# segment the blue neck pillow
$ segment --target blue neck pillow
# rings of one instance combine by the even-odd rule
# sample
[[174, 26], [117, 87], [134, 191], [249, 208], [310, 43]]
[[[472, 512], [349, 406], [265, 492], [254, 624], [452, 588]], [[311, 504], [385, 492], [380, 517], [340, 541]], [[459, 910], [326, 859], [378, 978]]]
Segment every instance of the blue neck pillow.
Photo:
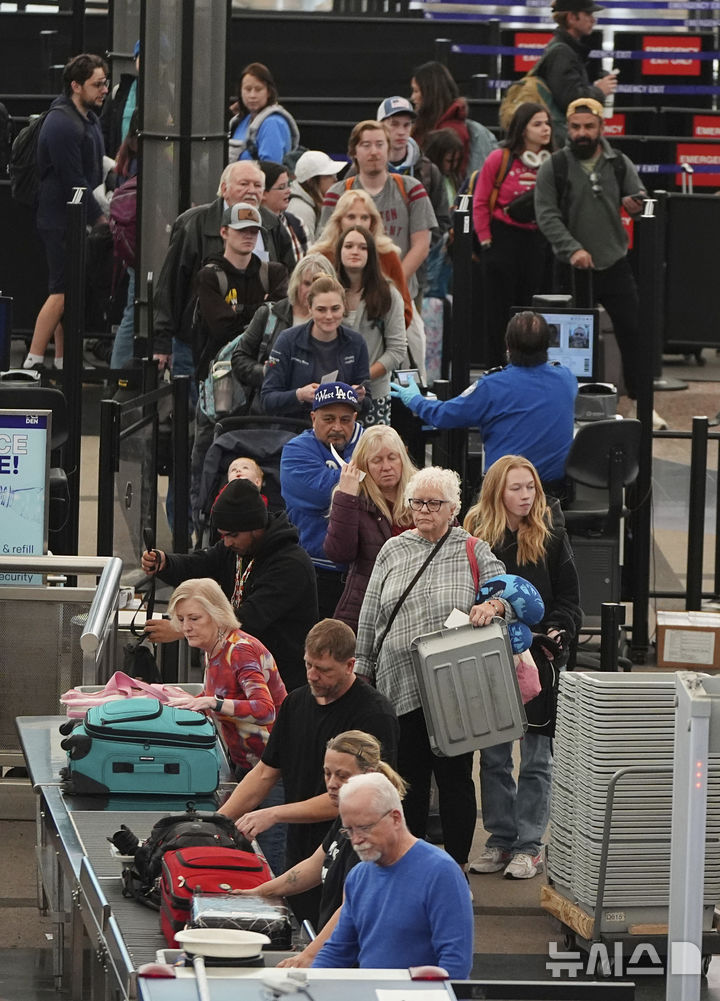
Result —
[[530, 647], [532, 640], [532, 627], [542, 620], [545, 611], [543, 601], [537, 589], [528, 580], [513, 574], [506, 574], [494, 577], [484, 583], [479, 589], [478, 595], [480, 601], [492, 598], [501, 598], [509, 603], [517, 617], [517, 621], [506, 623], [513, 653], [521, 653]]

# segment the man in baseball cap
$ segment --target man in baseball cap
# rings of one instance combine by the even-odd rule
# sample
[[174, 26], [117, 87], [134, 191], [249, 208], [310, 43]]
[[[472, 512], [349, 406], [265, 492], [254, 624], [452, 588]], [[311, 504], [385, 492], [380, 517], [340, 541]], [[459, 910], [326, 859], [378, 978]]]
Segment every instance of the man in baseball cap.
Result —
[[[259, 234], [264, 232], [260, 210], [250, 202], [239, 201], [223, 210], [219, 232], [224, 244], [223, 253], [209, 255], [195, 278], [192, 286], [196, 297], [189, 343], [197, 379], [202, 382], [208, 377], [213, 361], [221, 349], [238, 338], [263, 302], [275, 302], [287, 296], [288, 273], [284, 265], [276, 261], [262, 261], [255, 251]], [[203, 466], [207, 450], [213, 439], [215, 419], [198, 405], [191, 462], [190, 500], [196, 530], [201, 533], [199, 498]]]
[[347, 568], [326, 558], [323, 547], [328, 525], [327, 515], [333, 491], [339, 480], [342, 466], [349, 461], [363, 429], [355, 421], [361, 406], [353, 386], [340, 382], [320, 384], [315, 393], [311, 413], [312, 428], [291, 439], [283, 449], [280, 471], [281, 491], [291, 520], [298, 530], [301, 544], [311, 557], [316, 572], [320, 618], [332, 616], [343, 590], [343, 576]]
[[432, 242], [436, 242], [450, 228], [450, 218], [447, 193], [442, 176], [437, 166], [421, 153], [417, 143], [410, 135], [417, 115], [411, 103], [407, 98], [397, 95], [386, 98], [380, 102], [377, 112], [377, 121], [385, 124], [390, 136], [390, 144], [388, 164], [388, 171], [419, 178], [427, 191], [438, 223], [438, 228], [432, 231]]
[[587, 66], [591, 47], [589, 38], [596, 23], [595, 13], [604, 9], [592, 0], [552, 0], [552, 15], [557, 27], [538, 65], [538, 74], [548, 86], [559, 115], [553, 114], [553, 122], [555, 145], [562, 145], [566, 137], [565, 117], [568, 105], [577, 98], [591, 98], [603, 105], [607, 96], [613, 93], [617, 86], [617, 72], [610, 72], [591, 83]]

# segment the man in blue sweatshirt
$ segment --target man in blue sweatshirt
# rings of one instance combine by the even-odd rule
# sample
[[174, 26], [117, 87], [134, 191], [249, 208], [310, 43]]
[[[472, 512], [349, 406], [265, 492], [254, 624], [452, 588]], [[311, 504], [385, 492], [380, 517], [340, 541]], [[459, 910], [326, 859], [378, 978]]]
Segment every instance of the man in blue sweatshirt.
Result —
[[102, 182], [104, 143], [98, 115], [108, 91], [107, 64], [97, 55], [83, 53], [70, 60], [63, 70], [64, 93], [53, 102], [40, 130], [37, 146], [37, 162], [40, 184], [36, 221], [37, 228], [45, 246], [49, 272], [48, 298], [38, 314], [29, 351], [24, 363], [25, 368], [42, 367], [47, 344], [55, 337], [55, 368], [63, 368], [63, 331], [61, 323], [64, 314], [66, 242], [66, 206], [76, 186], [86, 188], [87, 221], [91, 225], [107, 221], [92, 191]]
[[319, 616], [331, 618], [344, 589], [343, 575], [346, 568], [332, 562], [324, 555], [323, 544], [328, 527], [328, 516], [332, 492], [339, 480], [342, 461], [349, 462], [363, 429], [355, 420], [361, 406], [353, 387], [341, 382], [320, 384], [315, 394], [311, 414], [312, 428], [291, 439], [283, 448], [280, 470], [281, 492], [286, 504], [288, 516], [298, 530], [300, 544], [309, 554], [315, 568], [318, 585]]
[[389, 780], [379, 772], [352, 776], [339, 792], [339, 809], [344, 827], [340, 830], [350, 841], [361, 862], [350, 870], [346, 878], [340, 918], [332, 934], [314, 960], [313, 967], [346, 969], [357, 966], [361, 969], [406, 968], [426, 965], [442, 967], [453, 979], [467, 979], [471, 973], [473, 953], [473, 916], [469, 886], [459, 865], [444, 851], [411, 835], [406, 825], [399, 793]]

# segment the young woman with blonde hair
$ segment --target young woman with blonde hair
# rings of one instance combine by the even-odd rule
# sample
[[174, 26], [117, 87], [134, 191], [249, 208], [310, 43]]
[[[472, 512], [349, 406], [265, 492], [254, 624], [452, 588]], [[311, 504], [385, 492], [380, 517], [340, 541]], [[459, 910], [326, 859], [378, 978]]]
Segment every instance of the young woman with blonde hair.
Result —
[[[485, 541], [510, 574], [518, 574], [533, 584], [544, 601], [545, 615], [534, 631], [548, 638], [545, 648], [539, 639], [537, 654], [552, 662], [555, 670], [563, 670], [582, 622], [577, 571], [565, 528], [555, 525], [534, 465], [522, 456], [508, 455], [498, 458], [486, 472], [478, 502], [468, 511], [463, 525], [470, 534]], [[548, 822], [552, 764], [551, 737], [544, 727], [536, 729], [531, 726], [520, 743], [521, 761], [517, 785], [513, 777], [512, 742], [482, 749], [480, 771], [483, 824], [490, 836], [480, 856], [470, 864], [470, 872], [489, 873], [504, 869], [506, 878], [527, 879], [542, 870], [542, 839]], [[532, 722], [532, 701], [525, 706]]]
[[387, 540], [413, 526], [412, 513], [405, 501], [405, 487], [416, 470], [402, 440], [394, 429], [388, 426], [379, 425], [365, 431], [354, 450], [352, 461], [343, 467], [338, 484], [333, 494], [328, 530], [324, 544], [324, 552], [333, 562], [349, 564], [346, 586], [333, 615], [357, 631], [358, 619], [368, 582], [378, 553]]
[[362, 336], [343, 323], [347, 308], [345, 289], [335, 277], [319, 274], [314, 279], [307, 295], [310, 318], [308, 322], [287, 329], [279, 335], [268, 358], [266, 372], [261, 391], [261, 402], [266, 413], [290, 416], [309, 416], [315, 392], [327, 374], [334, 371], [336, 376], [328, 381], [339, 381], [353, 386], [364, 411], [369, 410], [371, 398], [366, 395], [370, 382], [370, 376], [367, 346]]

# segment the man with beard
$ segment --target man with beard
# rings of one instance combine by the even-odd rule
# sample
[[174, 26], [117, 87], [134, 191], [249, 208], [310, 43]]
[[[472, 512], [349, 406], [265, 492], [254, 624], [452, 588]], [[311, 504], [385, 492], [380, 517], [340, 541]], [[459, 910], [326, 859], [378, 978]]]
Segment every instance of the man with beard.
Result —
[[316, 968], [406, 968], [425, 965], [440, 966], [454, 979], [465, 979], [471, 974], [473, 946], [473, 917], [470, 894], [464, 874], [455, 861], [442, 850], [413, 836], [406, 826], [400, 798], [393, 784], [378, 772], [351, 777], [338, 793], [344, 835], [349, 838], [362, 863], [349, 871], [345, 883], [345, 895], [337, 926], [311, 965]]
[[[328, 740], [348, 730], [361, 730], [376, 737], [381, 744], [383, 760], [395, 764], [399, 730], [396, 716], [390, 702], [375, 689], [354, 675], [355, 636], [349, 626], [335, 619], [324, 619], [311, 629], [305, 640], [305, 661], [307, 685], [289, 694], [282, 704], [261, 761], [243, 778], [219, 812], [235, 820], [238, 828], [247, 838], [254, 838], [277, 823], [288, 823], [286, 861], [288, 868], [307, 858], [324, 838], [337, 811], [325, 789], [323, 763]], [[292, 906], [299, 921], [308, 918], [316, 924], [320, 898], [320, 887], [292, 897]], [[264, 809], [256, 809], [279, 779], [284, 783], [286, 804]]]
[[52, 104], [41, 126], [37, 141], [37, 169], [40, 180], [36, 224], [45, 248], [49, 272], [48, 297], [37, 316], [31, 344], [23, 368], [43, 368], [46, 348], [53, 336], [55, 341], [55, 369], [62, 370], [64, 352], [62, 323], [65, 303], [66, 229], [66, 211], [74, 188], [84, 188], [88, 223], [94, 226], [107, 222], [92, 192], [102, 182], [104, 143], [98, 115], [108, 91], [107, 64], [97, 55], [83, 53], [72, 58], [63, 69], [64, 92]]
[[[315, 573], [308, 555], [298, 543], [297, 531], [284, 512], [268, 513], [265, 503], [256, 486], [247, 479], [232, 479], [216, 498], [211, 514], [212, 525], [221, 535], [220, 541], [209, 549], [189, 554], [167, 554], [159, 550], [143, 552], [141, 564], [145, 573], [156, 573], [161, 580], [175, 587], [187, 579], [210, 577], [216, 580], [232, 604], [243, 629], [261, 641], [273, 655], [288, 693], [306, 683], [303, 653], [306, 634], [318, 619]], [[151, 619], [144, 629], [153, 642], [171, 642], [181, 638], [167, 619]]]
[[342, 461], [349, 462], [363, 428], [355, 421], [361, 405], [352, 386], [340, 382], [322, 384], [315, 393], [311, 414], [312, 428], [290, 440], [283, 449], [280, 470], [281, 491], [291, 520], [297, 527], [301, 544], [311, 557], [317, 575], [319, 618], [332, 617], [344, 588], [343, 575], [346, 567], [334, 563], [325, 556], [323, 545], [328, 527], [328, 514], [332, 492], [339, 482]]
[[[627, 256], [628, 238], [620, 216], [621, 206], [632, 216], [641, 211], [645, 194], [634, 165], [625, 155], [612, 149], [603, 137], [603, 105], [590, 98], [580, 98], [570, 103], [567, 110], [568, 141], [565, 147], [552, 155], [539, 169], [535, 191], [536, 218], [539, 227], [551, 245], [556, 259], [556, 289], [561, 292], [572, 292], [572, 268], [591, 274], [594, 300], [604, 306], [611, 320], [621, 356], [625, 384], [629, 398], [635, 401], [641, 364], [638, 348], [639, 302], [637, 287]], [[659, 428], [668, 426], [654, 411], [653, 426]]]

